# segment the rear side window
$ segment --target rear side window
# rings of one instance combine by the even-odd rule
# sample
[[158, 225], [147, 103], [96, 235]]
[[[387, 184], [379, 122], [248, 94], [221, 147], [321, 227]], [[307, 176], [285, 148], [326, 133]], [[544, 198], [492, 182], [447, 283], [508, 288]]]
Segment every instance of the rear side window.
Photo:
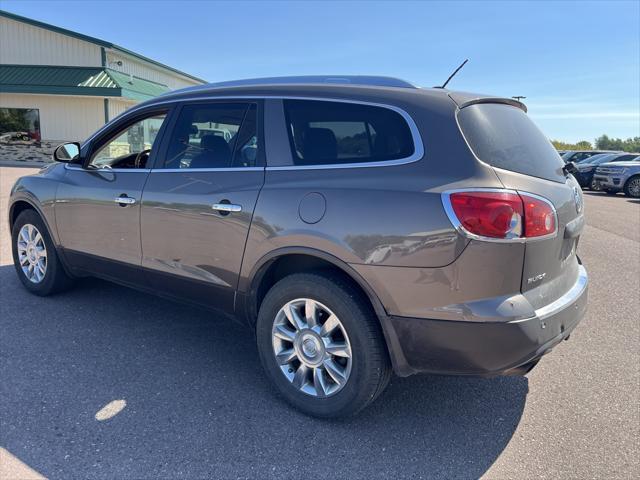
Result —
[[284, 104], [288, 131], [295, 165], [325, 165], [383, 161], [407, 158], [414, 154], [414, 145], [410, 129], [403, 116], [392, 110], [382, 107], [340, 102], [301, 100], [285, 100]]
[[255, 166], [258, 149], [257, 124], [257, 109], [255, 104], [229, 103], [214, 103], [210, 104], [196, 104], [184, 106], [169, 137], [169, 142], [165, 160], [161, 168], [181, 169], [198, 168], [214, 169], [219, 168], [239, 168]]
[[476, 104], [463, 108], [458, 114], [458, 119], [462, 132], [475, 155], [482, 161], [494, 167], [553, 181], [564, 182], [565, 178], [562, 169], [564, 163], [551, 143], [522, 110], [516, 107], [502, 104]]

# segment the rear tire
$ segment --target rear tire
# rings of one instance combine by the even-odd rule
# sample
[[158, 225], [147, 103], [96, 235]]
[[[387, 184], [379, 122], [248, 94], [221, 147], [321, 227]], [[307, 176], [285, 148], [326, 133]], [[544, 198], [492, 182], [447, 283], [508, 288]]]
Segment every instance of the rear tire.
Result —
[[66, 274], [59, 258], [54, 244], [44, 222], [36, 211], [30, 209], [24, 211], [19, 214], [12, 228], [12, 247], [14, 266], [18, 276], [24, 287], [32, 293], [41, 296], [46, 296], [66, 290], [73, 285], [73, 279]]
[[[268, 376], [282, 396], [291, 404], [308, 415], [324, 418], [344, 417], [355, 414], [373, 402], [389, 383], [391, 368], [382, 334], [374, 312], [362, 294], [339, 275], [318, 272], [293, 274], [279, 281], [269, 290], [260, 307], [256, 329], [258, 348], [262, 364]], [[321, 334], [330, 329], [338, 334], [337, 338], [328, 339]], [[339, 343], [345, 349], [340, 355], [331, 356]], [[340, 373], [337, 377], [333, 366], [337, 365]]]
[[627, 180], [624, 187], [624, 192], [626, 196], [633, 198], [640, 198], [640, 175], [636, 175]]

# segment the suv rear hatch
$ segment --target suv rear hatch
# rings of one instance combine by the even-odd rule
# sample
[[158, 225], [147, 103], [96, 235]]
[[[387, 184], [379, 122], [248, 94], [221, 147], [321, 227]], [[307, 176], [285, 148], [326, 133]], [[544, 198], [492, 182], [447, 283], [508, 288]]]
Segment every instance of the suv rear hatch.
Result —
[[491, 166], [505, 188], [534, 194], [543, 197], [552, 203], [557, 213], [556, 235], [526, 240], [521, 291], [536, 309], [553, 302], [569, 290], [577, 280], [579, 263], [575, 253], [584, 222], [582, 211], [582, 192], [575, 178], [563, 171], [564, 163], [551, 143], [529, 118], [523, 105], [509, 100], [481, 99], [462, 104], [457, 116], [459, 125], [469, 147], [479, 161]]

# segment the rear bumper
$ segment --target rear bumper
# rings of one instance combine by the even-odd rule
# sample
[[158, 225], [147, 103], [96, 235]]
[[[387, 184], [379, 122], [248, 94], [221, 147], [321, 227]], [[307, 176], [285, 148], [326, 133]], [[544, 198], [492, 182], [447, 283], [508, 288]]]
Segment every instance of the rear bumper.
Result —
[[535, 311], [535, 316], [522, 320], [503, 322], [477, 322], [424, 319], [388, 316], [387, 339], [392, 336], [394, 340], [388, 344], [396, 373], [402, 377], [421, 372], [444, 374], [492, 376], [522, 373], [522, 366], [535, 361], [569, 336], [586, 312], [588, 292], [588, 277], [585, 269], [580, 265], [577, 281], [567, 293], [554, 302]]

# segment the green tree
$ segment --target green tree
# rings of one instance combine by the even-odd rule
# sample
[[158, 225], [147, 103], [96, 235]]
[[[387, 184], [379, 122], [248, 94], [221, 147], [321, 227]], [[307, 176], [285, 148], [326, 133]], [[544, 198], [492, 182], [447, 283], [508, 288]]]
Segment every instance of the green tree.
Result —
[[592, 144], [586, 140], [580, 141], [574, 144], [565, 142], [558, 140], [551, 140], [551, 142], [557, 150], [589, 150], [593, 149]]
[[597, 138], [595, 142], [598, 149], [607, 150], [617, 150], [629, 152], [640, 152], [640, 137], [631, 137], [624, 140], [620, 138], [612, 138], [605, 134], [604, 134]]

